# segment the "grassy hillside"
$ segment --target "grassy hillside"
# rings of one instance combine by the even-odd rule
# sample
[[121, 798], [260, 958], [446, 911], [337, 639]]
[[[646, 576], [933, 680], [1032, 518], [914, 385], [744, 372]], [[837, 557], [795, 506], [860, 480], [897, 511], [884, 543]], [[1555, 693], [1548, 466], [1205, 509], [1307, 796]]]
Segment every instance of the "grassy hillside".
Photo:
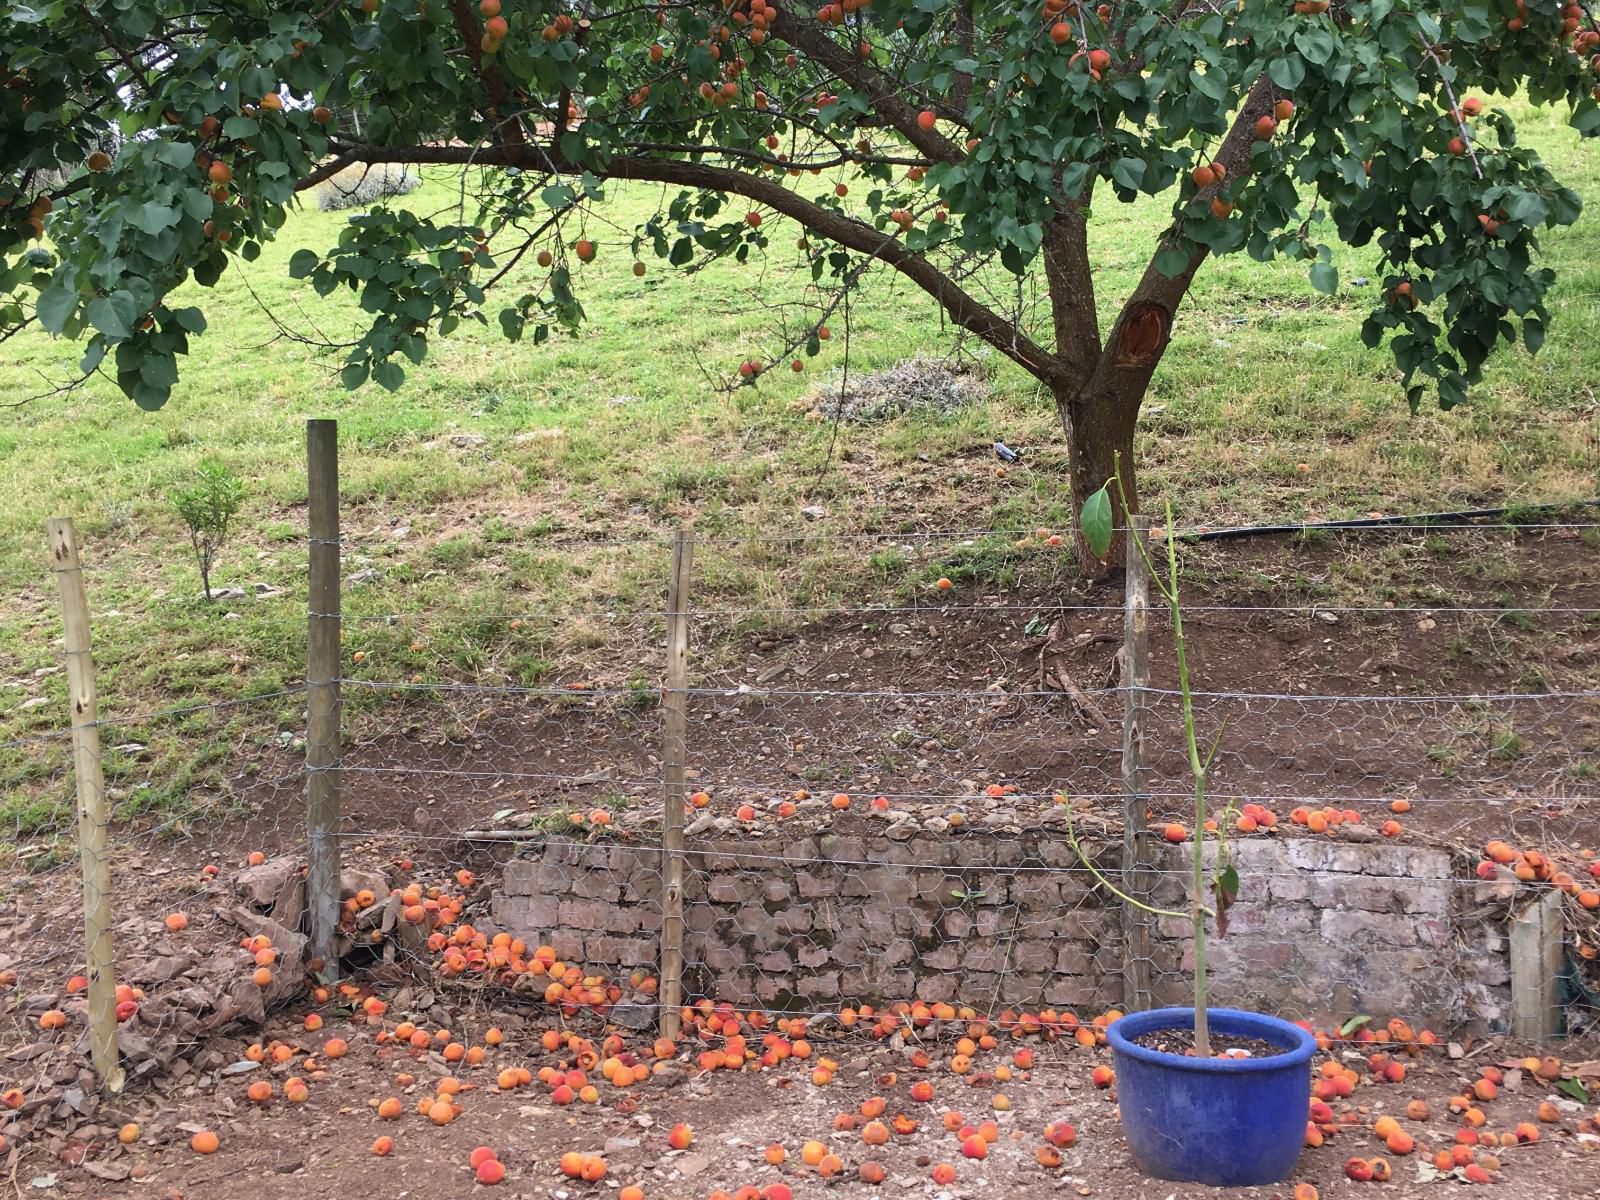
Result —
[[[783, 307], [807, 296], [788, 228], [776, 222], [768, 261], [678, 273], [650, 258], [644, 279], [633, 277], [627, 241], [658, 197], [647, 188], [616, 189], [586, 227], [601, 252], [580, 274], [589, 320], [579, 335], [544, 347], [504, 344], [495, 326], [440, 341], [398, 394], [339, 389], [336, 360], [279, 335], [274, 322], [339, 341], [359, 327], [353, 297], [319, 298], [284, 270], [295, 247], [331, 245], [348, 214], [304, 211], [256, 264], [239, 264], [203, 302], [211, 321], [168, 408], [146, 415], [105, 383], [0, 411], [0, 587], [12, 600], [0, 619], [0, 741], [62, 724], [64, 687], [57, 666], [55, 597], [43, 557], [45, 517], [71, 513], [83, 532], [103, 689], [110, 712], [277, 689], [303, 671], [304, 420], [338, 417], [349, 558], [351, 629], [373, 671], [385, 678], [467, 677], [533, 683], [592, 666], [627, 612], [660, 606], [665, 549], [653, 539], [690, 515], [706, 533], [804, 533], [804, 546], [736, 539], [701, 552], [702, 594], [735, 606], [814, 604], [914, 587], [927, 572], [1010, 581], [1019, 569], [1000, 541], [924, 557], [824, 539], [824, 533], [1063, 526], [1068, 519], [1058, 424], [1049, 403], [1018, 370], [969, 343], [994, 372], [991, 399], [954, 417], [841, 428], [807, 418], [808, 397], [849, 359], [851, 373], [874, 371], [920, 351], [944, 353], [956, 340], [924, 295], [892, 275], [875, 276], [803, 376], [777, 371], [756, 389], [720, 394], [707, 379], [772, 348]], [[1578, 226], [1547, 239], [1546, 259], [1561, 275], [1545, 351], [1502, 354], [1465, 411], [1409, 415], [1387, 356], [1362, 347], [1358, 327], [1376, 292], [1373, 250], [1339, 253], [1340, 294], [1313, 293], [1301, 266], [1232, 259], [1208, 264], [1183, 312], [1148, 402], [1139, 447], [1147, 497], [1171, 500], [1187, 525], [1593, 496], [1600, 439], [1594, 391], [1600, 270], [1592, 251], [1600, 225], [1592, 209]], [[207, 605], [169, 498], [204, 458], [220, 458], [247, 481], [247, 513], [216, 577], [251, 594]], [[1150, 198], [1130, 208], [1107, 202], [1093, 217], [1096, 283], [1106, 323], [1144, 266], [1166, 206]], [[0, 393], [19, 402], [64, 377], [77, 352], [41, 335], [0, 346]], [[1554, 114], [1523, 113], [1524, 134], [1585, 197], [1600, 196], [1600, 168]], [[37, 781], [54, 776], [49, 755], [0, 749], [0, 827], [36, 803]], [[423, 213], [451, 203], [450, 180], [434, 176], [402, 203]], [[1029, 449], [1025, 466], [997, 477], [987, 447], [996, 437]], [[1029, 579], [1065, 576], [1061, 558], [1034, 556]], [[172, 777], [178, 762], [155, 756], [138, 771]], [[591, 536], [625, 543], [574, 552], [567, 543]], [[649, 670], [614, 659], [607, 669], [621, 679]], [[426, 621], [372, 618], [441, 609]], [[298, 719], [291, 700], [275, 714], [291, 730]], [[216, 736], [261, 725], [215, 721]]]

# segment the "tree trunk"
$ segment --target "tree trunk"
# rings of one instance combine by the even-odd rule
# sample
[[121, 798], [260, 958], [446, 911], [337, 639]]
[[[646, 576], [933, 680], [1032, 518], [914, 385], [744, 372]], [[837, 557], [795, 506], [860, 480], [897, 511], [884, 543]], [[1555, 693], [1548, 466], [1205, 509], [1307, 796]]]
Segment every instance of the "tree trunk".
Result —
[[1102, 388], [1078, 390], [1056, 388], [1055, 395], [1069, 449], [1069, 473], [1074, 513], [1080, 513], [1086, 500], [1116, 474], [1121, 482], [1108, 488], [1115, 531], [1110, 548], [1103, 559], [1095, 556], [1078, 530], [1076, 540], [1078, 559], [1086, 574], [1099, 579], [1109, 574], [1123, 562], [1128, 515], [1139, 511], [1133, 444], [1144, 381], [1113, 375]]

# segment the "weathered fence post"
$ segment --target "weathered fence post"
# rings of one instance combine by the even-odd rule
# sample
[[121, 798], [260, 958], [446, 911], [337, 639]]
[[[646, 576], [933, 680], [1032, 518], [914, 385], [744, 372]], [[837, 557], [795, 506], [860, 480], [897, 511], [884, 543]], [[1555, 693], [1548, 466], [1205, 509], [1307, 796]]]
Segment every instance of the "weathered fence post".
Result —
[[340, 826], [340, 729], [341, 623], [339, 501], [336, 420], [316, 419], [307, 422], [309, 580], [308, 593], [307, 689], [307, 861], [306, 902], [309, 915], [310, 959], [321, 960], [320, 975], [329, 982], [338, 977], [337, 949], [341, 867]]
[[109, 852], [107, 848], [108, 816], [105, 799], [89, 614], [74, 526], [70, 518], [53, 518], [46, 522], [53, 570], [58, 580], [63, 616], [83, 895], [89, 1032], [91, 1062], [102, 1089], [121, 1092], [125, 1076], [118, 1063], [117, 1030]]
[[663, 751], [663, 871], [660, 984], [661, 1034], [674, 1041], [679, 1033], [682, 1000], [684, 831], [689, 618], [687, 610], [692, 571], [693, 541], [687, 530], [680, 528], [674, 533], [667, 603]]
[[[1147, 866], [1146, 812], [1149, 801], [1144, 768], [1145, 723], [1148, 682], [1149, 579], [1144, 553], [1148, 545], [1149, 520], [1135, 515], [1131, 519], [1126, 544], [1125, 627], [1123, 688], [1124, 710], [1121, 768], [1124, 804], [1121, 888], [1127, 896], [1149, 903], [1151, 874]], [[1141, 1011], [1153, 1006], [1151, 983], [1151, 914], [1133, 905], [1122, 904], [1124, 1005], [1127, 1011]]]
[[1509, 933], [1509, 947], [1512, 1005], [1511, 1020], [1513, 1037], [1530, 1041], [1548, 1041], [1563, 1033], [1560, 999], [1561, 974], [1565, 956], [1566, 933], [1561, 892], [1551, 891], [1514, 914]]

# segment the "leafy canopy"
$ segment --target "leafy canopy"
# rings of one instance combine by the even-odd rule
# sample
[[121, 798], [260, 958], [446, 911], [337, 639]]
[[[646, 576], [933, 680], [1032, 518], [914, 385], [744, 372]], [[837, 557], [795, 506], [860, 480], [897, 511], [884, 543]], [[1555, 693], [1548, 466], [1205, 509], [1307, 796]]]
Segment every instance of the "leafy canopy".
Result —
[[[1045, 378], [1066, 379], [1073, 362], [1053, 287], [1057, 318], [992, 310], [960, 286], [988, 258], [1015, 275], [1038, 269], [1042, 251], [1066, 291], [1090, 287], [1086, 248], [1070, 235], [1088, 206], [1174, 190], [1171, 223], [1151, 252], [1157, 276], [1182, 280], [1211, 252], [1301, 258], [1318, 289], [1338, 286], [1323, 238], [1378, 247], [1386, 288], [1362, 330], [1369, 345], [1388, 340], [1415, 405], [1429, 380], [1446, 406], [1460, 400], [1497, 342], [1542, 343], [1551, 273], [1535, 265], [1539, 229], [1575, 221], [1581, 203], [1527, 147], [1493, 97], [1521, 91], [1537, 103], [1564, 104], [1582, 134], [1600, 131], [1594, 63], [1600, 31], [1582, 5], [1533, 0], [1125, 0], [1091, 6], [1072, 0], [853, 0], [806, 10], [764, 0], [272, 0], [7, 0], [0, 20], [0, 339], [32, 324], [83, 344], [82, 372], [106, 371], [143, 408], [164, 404], [204, 313], [171, 297], [188, 279], [206, 287], [282, 230], [298, 191], [353, 163], [451, 164], [464, 174], [460, 203], [444, 213], [420, 214], [395, 197], [353, 217], [334, 245], [299, 248], [289, 268], [323, 295], [347, 288], [371, 321], [358, 343], [344, 347], [343, 383], [397, 387], [430, 343], [470, 318], [537, 341], [581, 321], [580, 266], [597, 253], [655, 256], [679, 267], [767, 248], [775, 213], [800, 222], [815, 279], [839, 287], [882, 264], [909, 275], [963, 323]], [[660, 211], [637, 230], [579, 236], [585, 209], [614, 178], [665, 183]], [[802, 349], [817, 354], [824, 310], [765, 363], [743, 364], [746, 378]], [[514, 266], [538, 264], [529, 291], [491, 302], [488, 289]]]

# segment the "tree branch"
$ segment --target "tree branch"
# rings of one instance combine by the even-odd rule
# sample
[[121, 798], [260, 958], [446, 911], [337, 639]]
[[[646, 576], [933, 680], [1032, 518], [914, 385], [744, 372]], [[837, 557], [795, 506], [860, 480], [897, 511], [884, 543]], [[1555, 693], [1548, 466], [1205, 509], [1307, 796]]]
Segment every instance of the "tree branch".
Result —
[[458, 32], [475, 71], [483, 85], [488, 104], [487, 115], [497, 141], [520, 145], [525, 141], [520, 122], [514, 117], [506, 117], [512, 108], [511, 93], [498, 66], [494, 61], [485, 62], [481, 46], [482, 30], [468, 0], [450, 0], [450, 9]]
[[[1063, 386], [1082, 378], [1069, 364], [1020, 333], [1012, 323], [968, 294], [928, 260], [872, 225], [801, 197], [782, 184], [734, 169], [678, 160], [620, 156], [590, 170], [602, 178], [658, 182], [741, 195], [796, 220], [806, 228], [846, 248], [871, 255], [895, 269], [936, 299], [953, 321], [989, 343], [1049, 386]], [[565, 161], [557, 148], [528, 145], [481, 147], [446, 145], [396, 147], [362, 144], [337, 147], [339, 158], [371, 164], [386, 163], [503, 166], [570, 174], [584, 169]]]
[[905, 100], [888, 80], [837, 43], [816, 22], [794, 16], [785, 8], [769, 26], [771, 35], [804, 50], [813, 61], [831, 71], [843, 82], [868, 98], [876, 115], [897, 131], [932, 160], [952, 163], [962, 161], [965, 156], [960, 147], [935, 129], [923, 130], [918, 122], [918, 111]]
[[1102, 355], [1092, 272], [1088, 256], [1086, 211], [1083, 201], [1068, 201], [1059, 209], [1056, 217], [1046, 226], [1043, 247], [1044, 264], [1054, 330], [1056, 353], [1071, 363], [1086, 377]]
[[[1083, 389], [1091, 400], [1098, 394], [1133, 397], [1137, 405], [1169, 342], [1172, 322], [1177, 309], [1210, 252], [1208, 247], [1200, 247], [1179, 274], [1169, 277], [1156, 268], [1153, 257], [1142, 278], [1121, 309], [1098, 365]], [[1279, 94], [1264, 74], [1254, 84], [1212, 161], [1225, 165], [1227, 181], [1239, 181], [1249, 175], [1257, 119], [1270, 114]], [[1199, 194], [1203, 198], [1211, 194], [1209, 188]], [[1165, 248], [1171, 234], [1157, 248]]]
[[349, 152], [344, 152], [323, 163], [307, 175], [294, 184], [294, 190], [298, 192], [311, 188], [342, 171], [347, 167], [361, 160]]

